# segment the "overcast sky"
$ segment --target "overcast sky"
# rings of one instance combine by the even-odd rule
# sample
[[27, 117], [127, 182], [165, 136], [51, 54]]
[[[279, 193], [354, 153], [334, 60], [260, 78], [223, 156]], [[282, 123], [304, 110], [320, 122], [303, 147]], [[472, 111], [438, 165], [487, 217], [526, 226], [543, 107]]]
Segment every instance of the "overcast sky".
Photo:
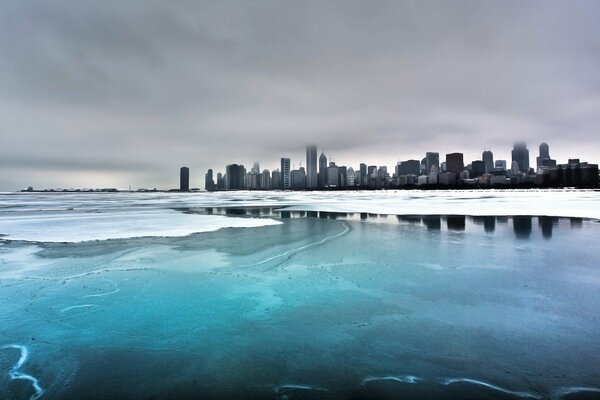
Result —
[[466, 162], [480, 158], [482, 150], [491, 148], [496, 158], [509, 159], [513, 140], [527, 140], [533, 164], [541, 141], [549, 142], [551, 156], [564, 163], [569, 156], [596, 163], [600, 161], [600, 1], [371, 1], [136, 1], [55, 1], [1, 0], [0, 5], [0, 190], [15, 190], [24, 187], [177, 187], [179, 166], [189, 166], [193, 188], [202, 186], [205, 169], [224, 170], [225, 163], [261, 161], [261, 168], [276, 168], [281, 156], [289, 156], [297, 167], [305, 162], [305, 145], [312, 142], [338, 163], [355, 167], [361, 162], [392, 167], [400, 160], [423, 158], [425, 151], [464, 152]]

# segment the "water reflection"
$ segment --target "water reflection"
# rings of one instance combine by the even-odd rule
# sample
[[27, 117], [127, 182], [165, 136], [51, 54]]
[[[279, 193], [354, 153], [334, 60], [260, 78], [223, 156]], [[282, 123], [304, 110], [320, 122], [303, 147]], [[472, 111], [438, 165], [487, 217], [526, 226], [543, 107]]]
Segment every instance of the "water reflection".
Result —
[[514, 216], [513, 219], [513, 227], [516, 237], [520, 239], [527, 239], [531, 235], [532, 229], [532, 217], [526, 216]]
[[428, 230], [440, 230], [441, 228], [441, 217], [439, 216], [425, 216], [421, 219], [426, 226]]
[[466, 217], [463, 215], [454, 215], [450, 216], [447, 216], [447, 226], [449, 230], [464, 231], [466, 226]]
[[[573, 228], [582, 228], [584, 224], [584, 219], [578, 218], [563, 218], [544, 216], [535, 217], [529, 216], [496, 216], [432, 215], [396, 215], [396, 219], [389, 219], [387, 214], [365, 213], [349, 213], [326, 211], [290, 211], [272, 207], [224, 207], [214, 208], [209, 207], [201, 209], [177, 209], [187, 213], [200, 213], [210, 215], [219, 215], [280, 218], [284, 219], [314, 218], [333, 220], [337, 219], [361, 222], [370, 222], [390, 224], [397, 223], [412, 225], [424, 228], [430, 231], [440, 231], [444, 229], [451, 231], [468, 231], [476, 229], [482, 229], [489, 234], [494, 234], [499, 229], [505, 230], [511, 226], [502, 227], [512, 221], [513, 232], [516, 238], [523, 240], [530, 239], [532, 235], [537, 234], [548, 240], [553, 237], [553, 230], [559, 226], [561, 220], [569, 223], [561, 225]], [[537, 226], [538, 230], [534, 233], [534, 218], [537, 218]], [[446, 227], [441, 226], [444, 219]]]
[[547, 239], [550, 239], [552, 236], [552, 231], [554, 226], [558, 225], [559, 218], [555, 217], [541, 216], [539, 217], [538, 218], [538, 224], [542, 232], [542, 236]]

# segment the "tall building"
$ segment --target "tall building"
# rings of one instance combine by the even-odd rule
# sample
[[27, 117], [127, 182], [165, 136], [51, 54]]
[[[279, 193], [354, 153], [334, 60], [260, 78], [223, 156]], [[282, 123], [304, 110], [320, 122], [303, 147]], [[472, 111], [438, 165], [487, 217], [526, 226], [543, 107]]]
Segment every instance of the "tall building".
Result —
[[550, 155], [549, 154], [549, 147], [547, 143], [541, 143], [539, 147], [539, 155], [536, 159], [536, 164], [537, 168], [540, 168], [552, 166], [556, 166], [556, 161], [551, 159]]
[[436, 170], [439, 170], [439, 153], [435, 152], [427, 152], [425, 157], [426, 163], [426, 174], [429, 174], [431, 171], [431, 169], [434, 165], [436, 168]]
[[496, 160], [495, 163], [495, 169], [498, 169], [506, 171], [507, 169], [507, 164], [506, 160]]
[[274, 189], [280, 189], [281, 187], [281, 175], [279, 170], [277, 169], [276, 169], [272, 171], [271, 176], [271, 188]]
[[260, 169], [259, 162], [257, 161], [255, 161], [252, 168], [251, 169], [251, 173], [254, 174], [260, 174]]
[[271, 175], [269, 170], [265, 169], [260, 176], [261, 176], [260, 181], [260, 188], [266, 190], [272, 189], [271, 188]]
[[187, 167], [181, 167], [180, 172], [180, 191], [189, 191], [189, 168]]
[[515, 142], [512, 152], [512, 161], [517, 162], [519, 167], [519, 171], [523, 173], [529, 173], [529, 152], [527, 146], [525, 142]]
[[323, 188], [326, 186], [327, 178], [327, 159], [324, 153], [322, 153], [319, 158], [319, 165], [318, 180], [318, 184], [319, 188]]
[[447, 172], [453, 173], [457, 175], [461, 174], [464, 169], [463, 153], [451, 153], [446, 155], [446, 168]]
[[222, 173], [220, 171], [217, 175], [217, 190], [224, 190], [225, 188], [225, 180]]
[[225, 182], [225, 190], [237, 190], [243, 188], [243, 183], [245, 175], [245, 171], [242, 165], [235, 164], [231, 164], [226, 166]]
[[407, 160], [399, 162], [396, 166], [396, 171], [395, 171], [397, 176], [404, 175], [420, 175], [420, 162], [417, 160]]
[[361, 181], [356, 184], [359, 186], [366, 186], [368, 183], [367, 169], [367, 165], [363, 163], [360, 163], [360, 177]]
[[213, 170], [209, 168], [205, 176], [205, 190], [208, 191], [214, 191], [216, 187], [213, 176]]
[[351, 167], [350, 166], [347, 170], [346, 175], [346, 183], [348, 187], [354, 187], [356, 183], [355, 178], [355, 172], [353, 168]]
[[318, 187], [318, 182], [317, 159], [317, 146], [311, 145], [306, 147], [306, 189], [314, 189]]
[[471, 163], [471, 178], [476, 178], [481, 176], [485, 174], [486, 172], [486, 165], [484, 161], [478, 160], [476, 160]]
[[290, 189], [291, 187], [291, 176], [290, 159], [288, 158], [281, 158], [281, 180], [282, 188], [285, 189]]
[[491, 173], [494, 167], [494, 164], [493, 155], [492, 151], [487, 150], [482, 153], [482, 159], [485, 165], [485, 172], [487, 173]]
[[302, 166], [297, 170], [292, 170], [290, 174], [291, 184], [291, 188], [297, 190], [301, 190], [306, 189], [306, 183], [307, 179], [306, 175], [305, 170]]
[[326, 187], [338, 187], [339, 181], [339, 172], [338, 168], [334, 162], [330, 162], [328, 167], [327, 170]]

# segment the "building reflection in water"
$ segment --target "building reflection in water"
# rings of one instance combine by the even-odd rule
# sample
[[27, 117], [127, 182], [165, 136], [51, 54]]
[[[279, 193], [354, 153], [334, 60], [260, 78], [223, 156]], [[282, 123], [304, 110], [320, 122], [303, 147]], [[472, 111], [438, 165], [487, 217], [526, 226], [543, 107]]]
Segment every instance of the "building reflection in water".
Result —
[[513, 227], [516, 237], [520, 239], [528, 239], [531, 234], [532, 230], [532, 217], [528, 216], [513, 216]]
[[423, 216], [422, 220], [428, 230], [432, 231], [433, 230], [441, 230], [441, 216], [431, 215], [429, 216]]
[[559, 218], [555, 217], [542, 216], [538, 217], [538, 224], [542, 232], [542, 236], [547, 239], [550, 239], [552, 236], [553, 227], [558, 224]]
[[[512, 219], [513, 231], [517, 239], [530, 239], [533, 229], [533, 216], [516, 216], [512, 217], [504, 216], [475, 216], [469, 217], [462, 215], [396, 215], [396, 221], [405, 224], [412, 224], [416, 227], [423, 226], [430, 231], [442, 231], [442, 220], [446, 219], [447, 229], [451, 231], [466, 231], [468, 223], [478, 227], [482, 227], [486, 233], [494, 233], [497, 229], [511, 228], [504, 226]], [[386, 222], [387, 214], [365, 213], [349, 213], [325, 211], [288, 211], [272, 207], [207, 207], [196, 209], [190, 209], [185, 212], [213, 215], [249, 216], [256, 217], [269, 217], [287, 219], [310, 218], [317, 218], [333, 220], [340, 219], [344, 220], [365, 221], [371, 219], [376, 219], [384, 223], [390, 223], [389, 218]], [[552, 239], [553, 231], [559, 226], [560, 217], [539, 216], [535, 217], [538, 221], [538, 227], [544, 239]], [[571, 228], [582, 228], [584, 220], [580, 218], [568, 218]]]
[[463, 231], [465, 230], [466, 222], [466, 217], [463, 215], [450, 215], [448, 216], [447, 217], [447, 226], [449, 230]]

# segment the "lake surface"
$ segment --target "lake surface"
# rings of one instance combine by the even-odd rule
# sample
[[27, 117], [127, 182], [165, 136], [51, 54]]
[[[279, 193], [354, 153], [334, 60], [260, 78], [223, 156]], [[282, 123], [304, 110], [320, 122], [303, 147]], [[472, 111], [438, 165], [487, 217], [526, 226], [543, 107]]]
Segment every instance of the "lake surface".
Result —
[[[600, 224], [596, 218], [599, 192], [474, 192], [440, 193], [419, 192], [373, 193], [366, 192], [298, 194], [291, 193], [145, 194], [46, 194], [0, 195], [0, 326], [0, 398], [12, 399], [399, 399], [600, 399]], [[501, 209], [503, 203], [512, 215], [484, 215], [489, 209]], [[556, 200], [556, 209], [540, 204], [540, 199]], [[513, 212], [518, 205], [530, 215]]]

